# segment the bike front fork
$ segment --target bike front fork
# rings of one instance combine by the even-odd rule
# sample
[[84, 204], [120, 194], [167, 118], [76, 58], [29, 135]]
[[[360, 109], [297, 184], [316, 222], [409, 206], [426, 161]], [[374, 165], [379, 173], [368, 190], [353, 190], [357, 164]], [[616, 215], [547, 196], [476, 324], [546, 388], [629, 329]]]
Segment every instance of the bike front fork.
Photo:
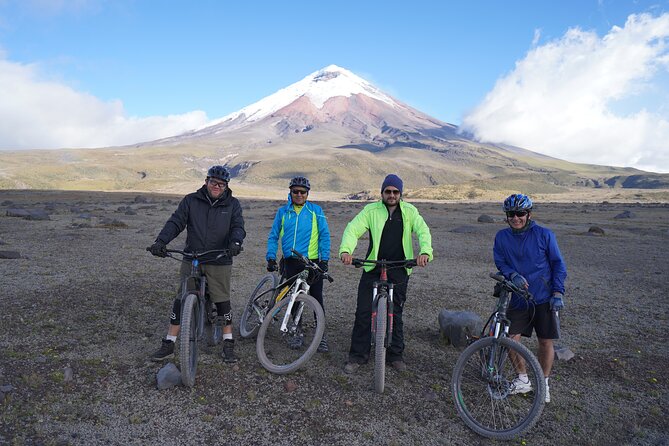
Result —
[[[393, 303], [391, 299], [387, 296], [386, 302], [387, 308], [387, 312], [386, 335], [384, 339], [384, 348], [388, 348], [392, 341], [393, 328], [394, 320]], [[378, 303], [378, 299], [375, 299], [372, 306], [371, 329], [371, 343], [372, 347], [375, 345], [377, 326]]]

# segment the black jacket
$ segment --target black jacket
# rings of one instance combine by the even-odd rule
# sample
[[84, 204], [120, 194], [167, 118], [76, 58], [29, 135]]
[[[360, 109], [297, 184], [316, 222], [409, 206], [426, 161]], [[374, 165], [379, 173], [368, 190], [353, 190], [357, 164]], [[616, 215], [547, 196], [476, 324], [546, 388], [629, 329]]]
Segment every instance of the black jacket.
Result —
[[[183, 230], [187, 228], [187, 236], [184, 251], [191, 252], [200, 252], [215, 249], [227, 249], [232, 241], [242, 243], [246, 235], [241, 205], [237, 199], [232, 196], [232, 191], [228, 188], [216, 202], [209, 198], [205, 184], [196, 192], [187, 195], [183, 198], [178, 207], [166, 223], [156, 240], [167, 244], [179, 235]], [[232, 257], [222, 257], [212, 264], [232, 264]]]

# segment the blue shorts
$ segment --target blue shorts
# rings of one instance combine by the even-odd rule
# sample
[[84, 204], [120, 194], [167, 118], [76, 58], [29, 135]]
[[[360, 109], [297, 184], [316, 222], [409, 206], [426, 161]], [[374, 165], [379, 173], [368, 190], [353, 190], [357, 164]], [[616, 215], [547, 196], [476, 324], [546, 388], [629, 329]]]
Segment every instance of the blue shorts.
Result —
[[549, 301], [539, 305], [529, 305], [529, 308], [517, 309], [509, 309], [507, 312], [507, 317], [511, 322], [509, 334], [514, 335], [520, 334], [525, 337], [531, 337], [533, 330], [536, 331], [537, 337], [543, 339], [560, 339], [560, 324], [559, 317], [556, 312], [551, 311]]

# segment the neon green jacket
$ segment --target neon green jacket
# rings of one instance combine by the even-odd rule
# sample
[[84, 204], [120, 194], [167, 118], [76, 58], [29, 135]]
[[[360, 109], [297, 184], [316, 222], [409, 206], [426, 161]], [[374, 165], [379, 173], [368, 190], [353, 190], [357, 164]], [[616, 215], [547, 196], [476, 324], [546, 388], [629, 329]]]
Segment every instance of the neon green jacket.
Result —
[[[371, 260], [377, 260], [381, 237], [384, 226], [389, 217], [387, 207], [381, 200], [367, 205], [349, 222], [344, 231], [339, 250], [339, 257], [344, 252], [352, 254], [357, 246], [358, 239], [367, 231], [370, 235], [370, 247], [366, 259]], [[419, 253], [428, 255], [431, 262], [433, 258], [433, 250], [431, 244], [431, 235], [427, 225], [415, 206], [400, 200], [399, 204], [403, 219], [403, 230], [402, 243], [404, 252], [407, 259], [414, 258], [412, 238], [412, 233], [416, 233], [419, 243]], [[374, 269], [374, 265], [364, 265], [365, 272]], [[409, 275], [412, 269], [407, 269]]]

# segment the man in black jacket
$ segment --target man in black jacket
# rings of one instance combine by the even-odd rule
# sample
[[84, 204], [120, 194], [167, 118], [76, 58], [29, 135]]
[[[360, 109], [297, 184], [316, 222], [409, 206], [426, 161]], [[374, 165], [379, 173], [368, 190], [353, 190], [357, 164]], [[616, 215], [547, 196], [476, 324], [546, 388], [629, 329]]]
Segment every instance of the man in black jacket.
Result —
[[[241, 205], [228, 187], [230, 173], [225, 167], [217, 165], [209, 168], [205, 183], [199, 190], [184, 197], [177, 209], [166, 223], [150, 250], [154, 256], [166, 257], [166, 245], [186, 229], [187, 234], [184, 252], [201, 252], [209, 250], [230, 248], [230, 255], [201, 265], [206, 276], [211, 300], [216, 304], [218, 316], [214, 329], [214, 340], [219, 343], [222, 330], [223, 344], [223, 357], [226, 362], [234, 362], [238, 359], [234, 356], [234, 341], [232, 335], [232, 314], [230, 302], [230, 288], [232, 263], [232, 256], [238, 255], [246, 235]], [[181, 310], [180, 289], [174, 302], [167, 335], [160, 348], [150, 358], [156, 362], [173, 356], [175, 343], [180, 328]], [[191, 264], [183, 262], [180, 269], [181, 280], [190, 274]]]

